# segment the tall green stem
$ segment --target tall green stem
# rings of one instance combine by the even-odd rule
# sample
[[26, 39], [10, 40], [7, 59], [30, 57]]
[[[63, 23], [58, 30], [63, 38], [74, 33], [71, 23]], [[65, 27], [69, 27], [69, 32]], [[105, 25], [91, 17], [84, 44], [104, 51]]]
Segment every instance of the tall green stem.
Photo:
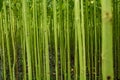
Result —
[[113, 35], [112, 30], [113, 26], [112, 25], [112, 0], [109, 0], [105, 1], [107, 0], [102, 0], [101, 4], [102, 6], [102, 72], [103, 80], [109, 80], [107, 79], [112, 80], [114, 79], [113, 68], [113, 44], [112, 41], [113, 43], [112, 37], [112, 33]]

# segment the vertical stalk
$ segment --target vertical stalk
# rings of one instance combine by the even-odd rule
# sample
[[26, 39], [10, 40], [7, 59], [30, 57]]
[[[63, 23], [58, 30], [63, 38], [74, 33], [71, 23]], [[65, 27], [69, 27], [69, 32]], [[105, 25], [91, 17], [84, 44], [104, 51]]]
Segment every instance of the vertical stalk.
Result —
[[97, 48], [98, 48], [97, 41], [98, 41], [97, 36], [97, 25], [96, 20], [97, 22], [96, 17], [97, 13], [96, 15], [96, 9], [97, 5], [96, 4], [96, 0], [94, 0], [94, 21], [95, 33], [95, 54], [94, 52], [95, 56], [94, 55], [95, 59], [95, 80], [97, 80], [97, 55], [98, 57], [97, 53], [98, 55], [97, 51], [98, 53]]
[[49, 52], [48, 48], [49, 50], [48, 45], [48, 31], [47, 18], [47, 1], [45, 0], [43, 0], [43, 22], [44, 30], [43, 28], [44, 32], [44, 36], [45, 42], [44, 41], [45, 45], [45, 63], [46, 75], [45, 73], [46, 77], [46, 80], [50, 80], [50, 73], [49, 60]]
[[[26, 52], [25, 45], [25, 36], [23, 35], [21, 35], [21, 41], [22, 53], [23, 65], [23, 75], [24, 73], [23, 79], [26, 80], [27, 79], [26, 76], [27, 78], [26, 69], [26, 59], [25, 50]], [[22, 34], [24, 31], [24, 29], [22, 29]]]
[[3, 80], [6, 80], [6, 62], [5, 51], [5, 47], [4, 42], [5, 44], [4, 37], [4, 32], [3, 25], [5, 27], [3, 24], [3, 20], [2, 22], [3, 19], [0, 13], [0, 20], [1, 26], [0, 24], [1, 28], [0, 26], [1, 30], [1, 39], [2, 43], [1, 44], [2, 48], [1, 46], [2, 59], [3, 63], [2, 61], [3, 65], [2, 68], [3, 66]]
[[[86, 28], [84, 27], [84, 5], [83, 2], [84, 0], [81, 0], [81, 31], [82, 33], [81, 34], [82, 43], [80, 44], [82, 48], [82, 53], [81, 52], [79, 56], [80, 56], [80, 60], [82, 60], [80, 62], [81, 65], [80, 66], [81, 68], [80, 70], [81, 70], [80, 75], [81, 75], [81, 80], [86, 80], [86, 58], [85, 58], [86, 55], [85, 55], [85, 30], [84, 29]], [[82, 44], [82, 45], [81, 44]], [[82, 62], [82, 63], [81, 63]]]
[[[86, 80], [86, 64], [85, 61], [86, 63], [85, 58], [85, 44], [84, 40], [85, 42], [84, 29], [84, 17], [83, 4], [83, 0], [81, 0], [81, 4], [80, 4], [79, 0], [75, 0], [75, 26], [77, 27], [77, 31], [78, 43], [79, 57], [79, 61], [80, 65], [79, 63], [80, 71], [80, 80]], [[80, 7], [81, 7], [81, 15], [80, 14]], [[81, 21], [80, 19], [80, 15], [81, 17]], [[80, 5], [82, 6], [80, 6], [78, 5]]]
[[109, 79], [113, 80], [114, 79], [113, 68], [113, 47], [112, 40], [113, 42], [112, 37], [112, 27], [113, 29], [112, 22], [112, 0], [109, 0], [105, 1], [107, 0], [102, 0], [101, 4], [102, 6], [102, 72], [103, 80], [107, 80], [107, 79], [111, 80]]
[[34, 44], [34, 58], [35, 62], [34, 60], [35, 64], [35, 70], [36, 80], [39, 80], [38, 75], [38, 71], [37, 58], [37, 26], [38, 28], [37, 23], [37, 13], [36, 0], [33, 0], [33, 23], [34, 33], [33, 37], [34, 35], [34, 42], [33, 40]]
[[[14, 60], [12, 68], [13, 75], [12, 73], [13, 77], [13, 80], [15, 80], [15, 68], [16, 60], [16, 56], [15, 43], [15, 39], [14, 41], [15, 34], [14, 36], [15, 32], [14, 28], [15, 30], [14, 26], [15, 28], [14, 23], [15, 25], [14, 21], [14, 17], [13, 13], [11, 9], [11, 1], [9, 0], [9, 7], [10, 21], [9, 25], [11, 32], [11, 37], [12, 43], [13, 55], [13, 59], [14, 57], [13, 61]], [[16, 76], [16, 78], [17, 78], [17, 77]]]
[[59, 18], [59, 22], [60, 20], [59, 25], [61, 27], [59, 27], [60, 41], [59, 40], [60, 44], [59, 42], [60, 46], [60, 57], [61, 67], [60, 65], [61, 69], [61, 80], [63, 80], [63, 69], [64, 71], [63, 65], [63, 61], [64, 47], [64, 34], [63, 36], [64, 33], [63, 26], [64, 28], [62, 20], [63, 19], [63, 15], [62, 12], [63, 14], [62, 9], [63, 11], [62, 6], [63, 5], [62, 0], [60, 2], [60, 6], [59, 11], [60, 13]]
[[3, 6], [4, 12], [5, 21], [4, 28], [6, 40], [5, 39], [6, 42], [7, 52], [8, 64], [10, 77], [10, 80], [13, 80], [12, 72], [11, 61], [10, 52], [10, 48], [9, 41], [10, 43], [9, 36], [8, 32], [9, 34], [8, 30], [8, 26], [7, 17], [6, 12], [7, 14], [6, 9], [6, 4], [4, 2]]
[[77, 36], [77, 32], [76, 29], [77, 31], [77, 26], [75, 26], [75, 55], [74, 60], [75, 58], [74, 62], [75, 60], [75, 80], [78, 80], [78, 44], [77, 46], [78, 42]]
[[66, 20], [67, 23], [66, 26], [67, 24], [66, 29], [67, 33], [66, 31], [67, 40], [66, 38], [67, 42], [66, 41], [67, 44], [67, 59], [68, 63], [67, 61], [68, 71], [68, 80], [71, 80], [71, 73], [70, 68], [71, 70], [70, 61], [71, 63], [70, 59], [71, 61], [70, 56], [70, 45], [69, 32], [70, 27], [69, 23], [70, 25], [69, 21], [70, 23], [69, 18], [69, 0], [66, 1], [67, 9], [66, 8], [67, 12], [66, 10], [67, 17], [66, 15], [67, 20], [66, 18], [67, 22]]
[[56, 0], [53, 0], [53, 15], [54, 27], [54, 35], [55, 47], [55, 66], [56, 76], [56, 80], [58, 80], [58, 50], [57, 37], [57, 22], [56, 9]]
[[[63, 54], [64, 52], [63, 56], [63, 60], [64, 64], [63, 63], [64, 71], [64, 80], [67, 80], [67, 61], [66, 56], [67, 56], [66, 52], [66, 45], [67, 47], [66, 42], [66, 34], [65, 36], [66, 30], [66, 23], [67, 25], [66, 20], [66, 9], [64, 7], [64, 13], [63, 11], [64, 18], [63, 16], [64, 20], [63, 26], [65, 27], [63, 27], [64, 35], [65, 45], [64, 43], [65, 47], [64, 46], [65, 50], [64, 48], [63, 52], [64, 50]], [[65, 2], [67, 1], [63, 0], [64, 6], [65, 4]]]
[[[29, 20], [28, 11], [26, 11], [30, 9], [28, 9], [28, 5], [26, 1], [27, 0], [23, 0], [22, 3], [22, 8], [23, 12], [22, 10], [23, 15], [23, 19], [24, 23], [23, 21], [24, 25], [24, 29], [25, 31], [24, 32], [25, 38], [26, 48], [27, 56], [27, 60], [28, 66], [27, 64], [28, 68], [28, 80], [32, 80], [32, 71], [31, 58], [30, 44], [30, 30], [29, 26], [30, 28], [29, 24]], [[28, 19], [28, 20], [27, 21], [27, 19]]]
[[87, 70], [87, 80], [91, 80], [91, 76], [90, 73], [91, 75], [90, 64], [90, 50], [89, 52], [90, 46], [90, 36], [89, 35], [90, 31], [89, 27], [90, 28], [88, 23], [89, 21], [89, 17], [88, 13], [89, 13], [88, 0], [85, 0], [85, 29], [86, 33], [85, 31], [86, 36], [85, 40], [86, 38], [86, 62], [87, 66], [86, 64]]

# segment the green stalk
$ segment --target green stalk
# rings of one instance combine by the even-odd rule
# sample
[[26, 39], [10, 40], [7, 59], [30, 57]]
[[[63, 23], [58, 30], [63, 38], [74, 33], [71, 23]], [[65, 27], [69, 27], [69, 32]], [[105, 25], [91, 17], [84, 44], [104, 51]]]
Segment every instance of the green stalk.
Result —
[[108, 0], [106, 1], [107, 0], [102, 0], [101, 4], [102, 6], [102, 72], [103, 80], [111, 79], [112, 80], [114, 79], [113, 68], [113, 47], [112, 40], [113, 42], [112, 37], [112, 26], [113, 28], [112, 23], [112, 0]]
[[29, 29], [30, 31], [29, 27], [28, 23], [29, 25], [29, 20], [26, 19], [29, 19], [28, 16], [29, 18], [28, 13], [27, 9], [28, 11], [28, 6], [26, 0], [23, 0], [22, 3], [22, 8], [23, 12], [22, 10], [23, 15], [24, 27], [25, 32], [24, 30], [25, 37], [26, 45], [27, 58], [28, 66], [28, 80], [32, 80], [32, 72], [31, 61], [31, 57], [30, 44], [30, 33]]
[[[43, 73], [44, 71], [43, 76], [43, 80], [46, 80], [46, 66], [45, 62], [46, 64], [45, 59], [46, 59], [45, 56], [46, 58], [45, 53], [45, 44], [44, 46], [45, 41], [44, 34], [43, 37], [43, 43], [42, 44], [43, 50], [42, 54], [43, 60], [42, 59], [43, 65]], [[44, 33], [44, 29], [42, 29], [43, 34]], [[42, 26], [43, 26], [43, 25], [42, 24]]]
[[64, 47], [64, 34], [63, 36], [64, 32], [63, 27], [64, 27], [62, 22], [63, 18], [62, 11], [62, 4], [63, 6], [62, 0], [60, 2], [59, 15], [59, 26], [61, 27], [59, 27], [60, 41], [59, 40], [60, 48], [60, 57], [61, 67], [60, 65], [61, 69], [61, 80], [63, 80], [63, 68], [64, 70], [63, 65], [63, 61]]
[[[66, 20], [66, 11], [64, 7], [64, 11], [63, 9], [64, 12], [63, 13], [64, 17], [63, 15], [64, 23], [63, 24], [64, 28], [63, 26], [64, 35], [63, 33], [64, 37], [65, 45], [64, 43], [65, 46], [63, 52], [64, 50], [63, 55], [63, 62], [64, 62], [63, 66], [64, 70], [63, 68], [64, 74], [64, 80], [67, 80], [67, 64], [66, 60], [67, 62], [66, 55], [67, 57], [66, 51], [67, 47], [66, 42], [67, 44], [66, 40], [67, 42], [66, 38], [66, 34], [65, 36], [66, 30], [66, 23], [67, 25]], [[63, 0], [64, 6], [65, 4], [65, 0]]]
[[57, 37], [57, 26], [58, 28], [57, 23], [56, 9], [56, 0], [53, 0], [53, 14], [54, 28], [54, 35], [55, 49], [55, 59], [56, 57], [55, 62], [55, 66], [56, 76], [56, 80], [58, 80], [58, 50]]
[[44, 30], [43, 28], [44, 32], [44, 36], [45, 42], [44, 40], [45, 46], [45, 63], [46, 75], [45, 73], [46, 77], [46, 80], [50, 80], [50, 73], [49, 60], [49, 52], [48, 48], [49, 50], [48, 45], [48, 31], [47, 18], [47, 3], [46, 5], [47, 1], [45, 0], [43, 0], [43, 22]]
[[[80, 4], [81, 3], [81, 26], [78, 25], [78, 44], [79, 44], [79, 57], [80, 59], [79, 59], [80, 60], [80, 78], [81, 80], [86, 80], [86, 58], [85, 58], [85, 32], [84, 32], [84, 29], [85, 27], [84, 27], [84, 8], [83, 7], [85, 7], [83, 6], [83, 0], [81, 0]], [[76, 15], [77, 15], [76, 18], [79, 17], [79, 14], [77, 12]], [[77, 0], [76, 0], [76, 2], [75, 2], [77, 4]], [[78, 2], [79, 5], [79, 2]], [[79, 9], [79, 8], [76, 8]], [[78, 10], [79, 13], [79, 10]], [[80, 21], [79, 24], [80, 24]], [[79, 35], [81, 35], [79, 36]], [[79, 7], [79, 6], [78, 7]], [[77, 14], [78, 14], [78, 15]]]
[[[42, 15], [40, 15], [40, 17], [38, 21], [40, 22], [38, 29], [39, 29], [38, 33], [38, 37], [37, 41], [39, 41], [38, 46], [38, 53], [39, 51], [38, 56], [38, 62], [39, 72], [39, 76], [40, 78], [39, 77], [40, 80], [43, 79], [44, 74], [42, 73], [43, 71], [44, 66], [42, 66], [43, 64], [43, 48], [44, 50], [43, 45], [43, 36], [45, 36], [41, 34], [43, 34], [42, 23]], [[41, 7], [41, 3], [40, 6]], [[41, 9], [42, 8], [40, 8], [40, 9]]]
[[9, 42], [10, 42], [8, 34], [9, 33], [8, 30], [8, 26], [7, 22], [8, 24], [7, 19], [6, 10], [6, 6], [4, 2], [3, 5], [4, 13], [5, 21], [4, 28], [5, 32], [4, 30], [5, 33], [6, 41], [7, 52], [8, 64], [10, 77], [10, 80], [13, 80], [12, 73], [11, 61], [10, 52], [10, 47]]
[[94, 21], [95, 33], [95, 54], [94, 52], [95, 56], [94, 55], [95, 59], [95, 73], [94, 71], [95, 75], [95, 78], [93, 79], [97, 80], [97, 53], [98, 55], [97, 51], [98, 53], [97, 49], [97, 45], [98, 47], [97, 42], [97, 25], [96, 21], [97, 23], [96, 18], [96, 14], [97, 16], [96, 12], [96, 8], [97, 4], [96, 6], [96, 0], [94, 0]]
[[[117, 52], [118, 54], [117, 49], [117, 44], [118, 44], [116, 40], [117, 40], [117, 32], [118, 34], [117, 29], [118, 31], [117, 27], [119, 27], [118, 24], [118, 16], [119, 14], [118, 9], [118, 5], [117, 4], [113, 4], [113, 12], [114, 20], [113, 18], [115, 27], [113, 29], [113, 36], [114, 34], [113, 38], [114, 42], [113, 43], [113, 47], [114, 51], [112, 52], [116, 53], [114, 55], [114, 65], [118, 66], [118, 57]], [[117, 73], [118, 67], [115, 67], [114, 70], [116, 71], [114, 71], [116, 75], [113, 76], [116, 78], [118, 78], [118, 73], [119, 75], [118, 71]], [[115, 3], [117, 0], [114, 0]], [[115, 15], [115, 13], [116, 13], [116, 14]]]
[[[75, 9], [75, 32], [77, 32], [76, 36], [77, 35], [77, 38], [76, 39], [78, 39], [78, 44], [79, 46], [78, 46], [79, 52], [78, 52], [80, 57], [80, 51], [82, 51], [82, 50], [80, 50], [80, 41], [81, 40], [80, 37], [81, 37], [81, 34], [80, 31], [77, 31], [80, 30], [80, 11], [79, 10], [80, 8], [79, 8], [80, 6], [79, 6], [79, 0], [75, 0], [74, 5], [75, 5], [75, 8], [74, 9]], [[81, 78], [83, 78], [80, 73], [80, 80], [81, 80]], [[79, 79], [77, 78], [77, 73], [76, 73], [76, 79]], [[78, 37], [79, 34], [80, 36]], [[81, 61], [80, 59], [79, 61]], [[77, 66], [77, 63], [76, 63]], [[80, 71], [81, 71], [81, 68]], [[81, 58], [79, 57], [79, 58]], [[81, 64], [79, 66], [80, 66]], [[77, 41], [77, 40], [76, 41]], [[81, 48], [82, 49], [82, 48]], [[81, 53], [82, 53], [82, 52]], [[81, 72], [80, 72], [81, 73]]]
[[[21, 41], [22, 53], [23, 65], [23, 75], [24, 73], [23, 79], [26, 80], [27, 75], [26, 72], [26, 60], [25, 56], [26, 58], [25, 52], [26, 48], [25, 50], [25, 36], [23, 35], [21, 35]], [[22, 32], [22, 34], [24, 30], [23, 28]]]
[[37, 39], [37, 32], [36, 34], [37, 30], [37, 11], [36, 4], [36, 0], [33, 0], [33, 23], [34, 33], [33, 37], [34, 35], [34, 42], [33, 40], [34, 44], [34, 54], [35, 62], [35, 66], [36, 80], [40, 79], [38, 77], [38, 71], [37, 58], [37, 42], [36, 37]]
[[67, 43], [66, 41], [67, 45], [67, 59], [68, 63], [67, 61], [68, 71], [68, 80], [71, 80], [71, 72], [70, 59], [70, 46], [69, 33], [69, 25], [70, 27], [69, 23], [70, 25], [69, 20], [69, 4], [68, 0], [66, 1], [67, 9], [66, 8], [67, 12], [66, 10], [67, 17], [66, 15], [67, 20], [66, 18], [67, 22], [66, 31], [67, 31], [66, 33], [67, 39]]
[[[75, 25], [77, 28], [78, 43], [79, 56], [79, 60], [80, 64], [79, 63], [80, 69], [80, 80], [86, 80], [86, 65], [85, 61], [86, 63], [85, 58], [85, 44], [84, 40], [85, 42], [84, 29], [84, 16], [83, 5], [83, 1], [81, 0], [81, 20], [80, 19], [80, 5], [79, 7], [80, 3], [79, 0], [75, 0]], [[81, 23], [79, 22], [81, 21]]]
[[[98, 16], [98, 29], [97, 28], [98, 32], [97, 30], [98, 34], [98, 54], [99, 52], [98, 57], [98, 63], [99, 69], [98, 70], [99, 78], [98, 76], [99, 80], [103, 79], [102, 78], [102, 61], [101, 57], [102, 51], [102, 43], [101, 45], [102, 41], [101, 37], [102, 33], [101, 35], [102, 29], [101, 31], [102, 28], [101, 27], [102, 23], [101, 25], [102, 22], [101, 21], [101, 10], [97, 10], [99, 11], [99, 14], [97, 15], [100, 15], [100, 16]], [[102, 0], [99, 0], [99, 4], [100, 2]], [[100, 6], [99, 5], [99, 7], [100, 7]], [[100, 26], [100, 27], [99, 28], [99, 26]]]
[[15, 43], [15, 39], [14, 41], [15, 34], [14, 36], [15, 32], [14, 28], [15, 30], [14, 26], [15, 28], [14, 23], [15, 25], [14, 21], [15, 23], [14, 19], [14, 15], [11, 9], [11, 1], [9, 0], [9, 9], [10, 17], [10, 21], [9, 25], [11, 29], [10, 28], [11, 32], [11, 38], [12, 42], [13, 56], [14, 60], [12, 68], [13, 72], [12, 70], [13, 74], [12, 73], [13, 77], [13, 80], [15, 80], [15, 68], [16, 60], [16, 56]]
[[87, 79], [87, 80], [91, 80], [91, 76], [90, 73], [91, 75], [90, 64], [90, 50], [89, 52], [90, 48], [90, 38], [89, 34], [90, 36], [89, 32], [90, 33], [89, 20], [89, 13], [88, 15], [89, 9], [88, 4], [88, 0], [86, 0], [85, 3], [85, 26], [86, 34], [85, 32], [86, 36], [86, 62], [87, 66], [86, 64], [87, 70], [87, 74], [88, 72]]
[[0, 20], [1, 26], [1, 37], [2, 45], [1, 43], [2, 47], [2, 52], [3, 56], [2, 54], [3, 58], [2, 57], [3, 61], [3, 79], [6, 80], [6, 66], [5, 61], [6, 63], [5, 51], [5, 47], [4, 42], [5, 44], [4, 39], [4, 31], [2, 25], [3, 27], [2, 17], [0, 13], [0, 18], [1, 22]]
[[78, 80], [78, 45], [77, 32], [77, 26], [75, 26], [75, 55], [74, 60], [75, 58], [74, 62], [75, 60], [75, 80]]

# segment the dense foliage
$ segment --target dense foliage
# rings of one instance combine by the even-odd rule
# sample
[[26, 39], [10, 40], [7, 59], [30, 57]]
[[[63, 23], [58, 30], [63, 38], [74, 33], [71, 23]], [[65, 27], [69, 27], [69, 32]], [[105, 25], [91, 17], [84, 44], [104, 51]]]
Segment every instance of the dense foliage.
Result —
[[119, 4], [120, 6], [119, 0], [0, 0], [0, 80], [120, 80], [120, 51], [120, 18], [119, 11], [120, 13]]

